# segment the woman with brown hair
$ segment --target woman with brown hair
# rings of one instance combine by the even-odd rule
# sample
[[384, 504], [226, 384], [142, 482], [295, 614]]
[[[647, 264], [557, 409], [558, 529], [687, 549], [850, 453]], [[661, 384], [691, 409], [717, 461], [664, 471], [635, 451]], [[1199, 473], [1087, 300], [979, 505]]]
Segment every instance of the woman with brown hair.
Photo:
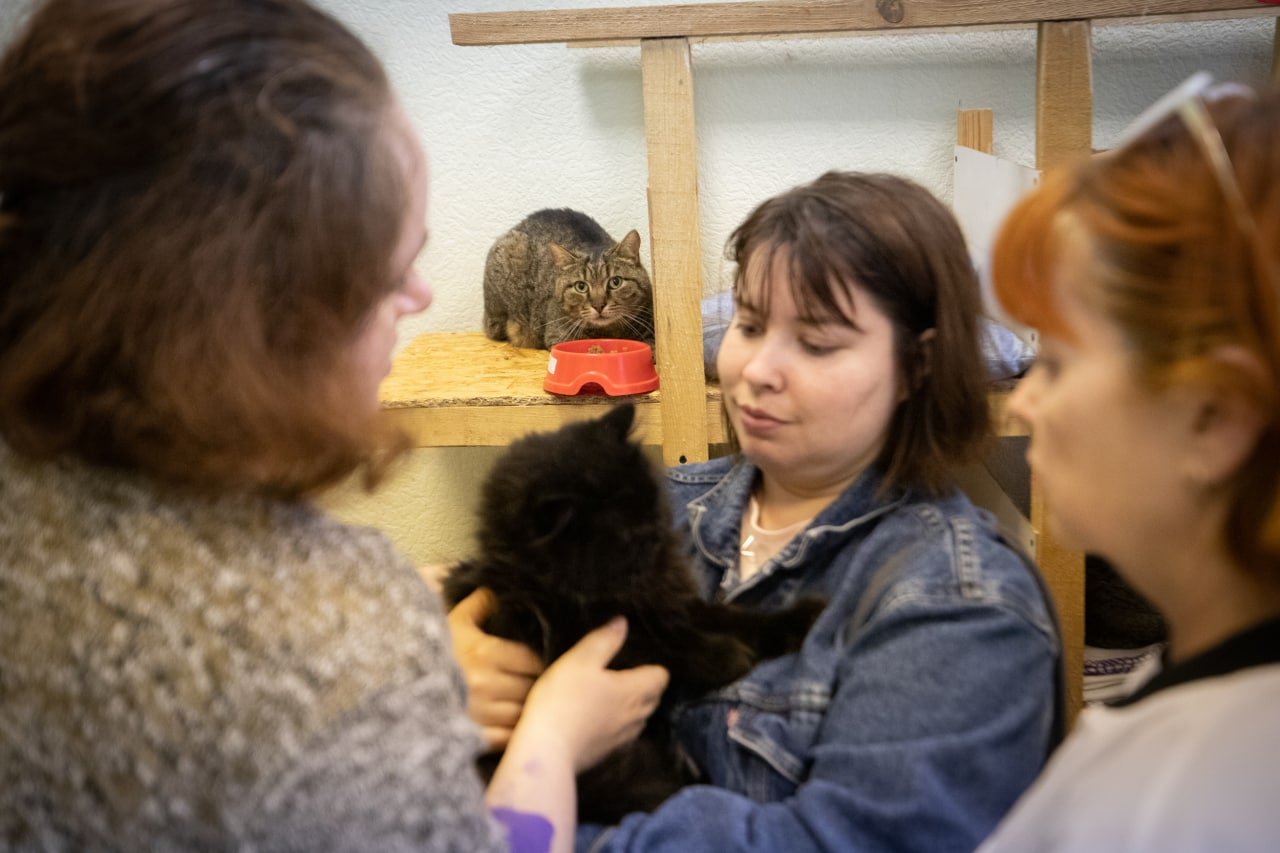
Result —
[[1280, 694], [1280, 101], [1275, 94], [1256, 100], [1235, 90], [1215, 98], [1202, 79], [1176, 95], [1173, 110], [1127, 145], [1050, 176], [1011, 212], [996, 246], [995, 284], [1011, 314], [1041, 331], [1041, 357], [1009, 404], [1033, 429], [1028, 456], [1062, 539], [1104, 557], [1166, 617], [1169, 644], [1162, 659], [1131, 674], [1128, 696], [1111, 707], [1088, 707], [1053, 762], [988, 843], [989, 850], [1273, 850], [1280, 830], [1276, 800]]
[[[649, 814], [631, 814], [615, 828], [583, 827], [578, 845], [594, 850], [767, 851], [852, 850], [972, 850], [1037, 775], [1054, 738], [1058, 641], [1051, 610], [1034, 571], [955, 485], [953, 467], [979, 454], [990, 431], [986, 376], [979, 348], [979, 287], [957, 222], [926, 189], [899, 176], [830, 172], [761, 203], [729, 239], [736, 313], [717, 356], [726, 411], [739, 453], [672, 469], [667, 477], [675, 521], [704, 597], [762, 610], [782, 609], [807, 596], [828, 601], [797, 653], [765, 661], [736, 682], [676, 707], [672, 727], [704, 784], [686, 787]], [[475, 701], [470, 712], [492, 732], [503, 719], [500, 703]], [[473, 645], [475, 626], [451, 619], [460, 650]], [[464, 668], [474, 680], [487, 669], [479, 654], [464, 656]]]
[[619, 622], [592, 634], [539, 679], [486, 799], [501, 822], [488, 818], [472, 762], [480, 739], [468, 721], [439, 602], [381, 535], [328, 520], [307, 497], [356, 470], [375, 480], [398, 445], [378, 422], [377, 386], [389, 369], [397, 319], [427, 308], [432, 293], [412, 266], [426, 239], [425, 157], [373, 54], [340, 24], [300, 0], [49, 0], [0, 59], [0, 846], [8, 848], [504, 849], [503, 823], [516, 849], [568, 849], [572, 842], [575, 769], [637, 733], [666, 681], [662, 670], [605, 671], [626, 629]]

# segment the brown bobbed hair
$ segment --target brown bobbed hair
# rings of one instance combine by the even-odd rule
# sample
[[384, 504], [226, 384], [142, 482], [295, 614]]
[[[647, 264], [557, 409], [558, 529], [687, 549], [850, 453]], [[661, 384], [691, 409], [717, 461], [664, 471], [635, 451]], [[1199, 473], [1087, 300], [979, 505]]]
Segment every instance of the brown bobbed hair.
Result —
[[390, 263], [409, 200], [387, 79], [375, 55], [341, 24], [300, 0], [49, 0], [0, 59], [0, 436], [20, 454], [47, 459], [65, 454], [217, 493], [246, 490], [300, 496], [362, 468], [375, 474], [394, 445], [375, 417], [352, 405], [346, 353], [376, 304], [393, 286]]
[[[909, 180], [894, 175], [832, 171], [761, 203], [728, 238], [727, 257], [736, 263], [735, 292], [743, 294], [748, 260], [771, 271], [776, 253], [782, 252], [789, 269], [787, 285], [800, 313], [807, 318], [841, 322], [857, 328], [857, 317], [847, 313], [854, 285], [871, 297], [892, 323], [899, 380], [907, 395], [894, 413], [879, 462], [883, 471], [882, 491], [908, 486], [935, 495], [953, 484], [952, 467], [978, 456], [990, 432], [990, 415], [980, 341], [981, 291], [960, 229], [953, 215], [929, 191]], [[768, 300], [762, 294], [757, 309], [766, 311]], [[763, 288], [777, 285], [763, 277]], [[729, 428], [731, 443], [736, 448], [736, 437]]]
[[[1256, 101], [1245, 97], [1224, 98], [1205, 105], [1227, 150], [1255, 232], [1234, 214], [1223, 186], [1189, 128], [1174, 114], [1128, 145], [1052, 173], [1011, 211], [997, 239], [992, 271], [996, 293], [1008, 311], [1018, 320], [1069, 341], [1075, 336], [1059, 311], [1057, 287], [1070, 287], [1073, 295], [1114, 324], [1129, 344], [1137, 379], [1153, 390], [1192, 383], [1243, 395], [1265, 414], [1268, 425], [1234, 479], [1224, 538], [1230, 554], [1243, 569], [1280, 582], [1280, 234], [1280, 100], [1271, 94]], [[1214, 357], [1223, 347], [1244, 348], [1260, 371]], [[1078, 275], [1059, 275], [1069, 256]]]

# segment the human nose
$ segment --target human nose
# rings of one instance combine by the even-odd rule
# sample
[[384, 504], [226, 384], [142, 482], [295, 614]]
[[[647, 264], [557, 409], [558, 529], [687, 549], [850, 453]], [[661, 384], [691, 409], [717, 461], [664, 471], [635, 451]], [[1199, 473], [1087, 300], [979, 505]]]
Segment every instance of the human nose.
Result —
[[754, 387], [775, 389], [782, 386], [784, 379], [786, 355], [781, 346], [767, 334], [763, 338], [757, 339], [757, 343], [743, 366], [742, 378]]
[[423, 276], [415, 269], [410, 271], [407, 279], [401, 289], [397, 303], [398, 316], [402, 317], [421, 313], [429, 307], [433, 300], [433, 292]]

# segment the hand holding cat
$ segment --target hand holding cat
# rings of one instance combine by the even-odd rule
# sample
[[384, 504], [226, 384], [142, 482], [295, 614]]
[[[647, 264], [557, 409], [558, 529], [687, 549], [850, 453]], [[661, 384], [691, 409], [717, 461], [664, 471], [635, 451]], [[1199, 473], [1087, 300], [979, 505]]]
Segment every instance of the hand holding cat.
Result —
[[[568, 853], [574, 849], [576, 774], [638, 736], [650, 714], [654, 711], [668, 680], [667, 670], [657, 666], [644, 666], [622, 671], [606, 668], [626, 640], [626, 621], [619, 617], [589, 633], [556, 660], [536, 682], [526, 701], [523, 713], [485, 794], [487, 803], [508, 826], [519, 826], [519, 837], [513, 832], [512, 850], [532, 849]], [[492, 604], [476, 597], [483, 589], [460, 602], [476, 610]], [[545, 834], [545, 825], [552, 827], [549, 840]]]
[[464, 674], [468, 690], [468, 716], [480, 727], [488, 749], [492, 751], [504, 748], [508, 743], [534, 681], [544, 671], [539, 657], [525, 645], [486, 634], [480, 627], [494, 610], [497, 601], [488, 589], [480, 588], [459, 602], [449, 613], [448, 620], [455, 656]]
[[616, 617], [605, 625], [590, 632], [554, 662], [536, 682], [525, 704], [518, 737], [529, 736], [556, 742], [573, 761], [575, 772], [581, 772], [593, 766], [614, 750], [634, 740], [657, 705], [668, 682], [668, 671], [661, 666], [649, 665], [623, 670], [613, 670], [606, 668], [624, 643], [627, 633], [626, 619]]

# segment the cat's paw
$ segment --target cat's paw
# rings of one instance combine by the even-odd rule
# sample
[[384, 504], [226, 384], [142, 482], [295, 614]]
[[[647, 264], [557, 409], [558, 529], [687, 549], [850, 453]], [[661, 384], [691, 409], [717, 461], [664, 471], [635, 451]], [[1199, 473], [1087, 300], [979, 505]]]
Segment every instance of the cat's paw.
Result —
[[793, 653], [799, 650], [804, 640], [826, 607], [826, 600], [815, 597], [806, 597], [800, 599], [787, 608], [776, 612], [773, 630], [768, 633], [769, 644], [772, 648], [767, 651], [766, 656], [778, 656]]
[[759, 660], [759, 656], [741, 639], [728, 635], [705, 637], [703, 647], [691, 663], [692, 670], [687, 677], [702, 691], [717, 688], [735, 681], [748, 673]]

